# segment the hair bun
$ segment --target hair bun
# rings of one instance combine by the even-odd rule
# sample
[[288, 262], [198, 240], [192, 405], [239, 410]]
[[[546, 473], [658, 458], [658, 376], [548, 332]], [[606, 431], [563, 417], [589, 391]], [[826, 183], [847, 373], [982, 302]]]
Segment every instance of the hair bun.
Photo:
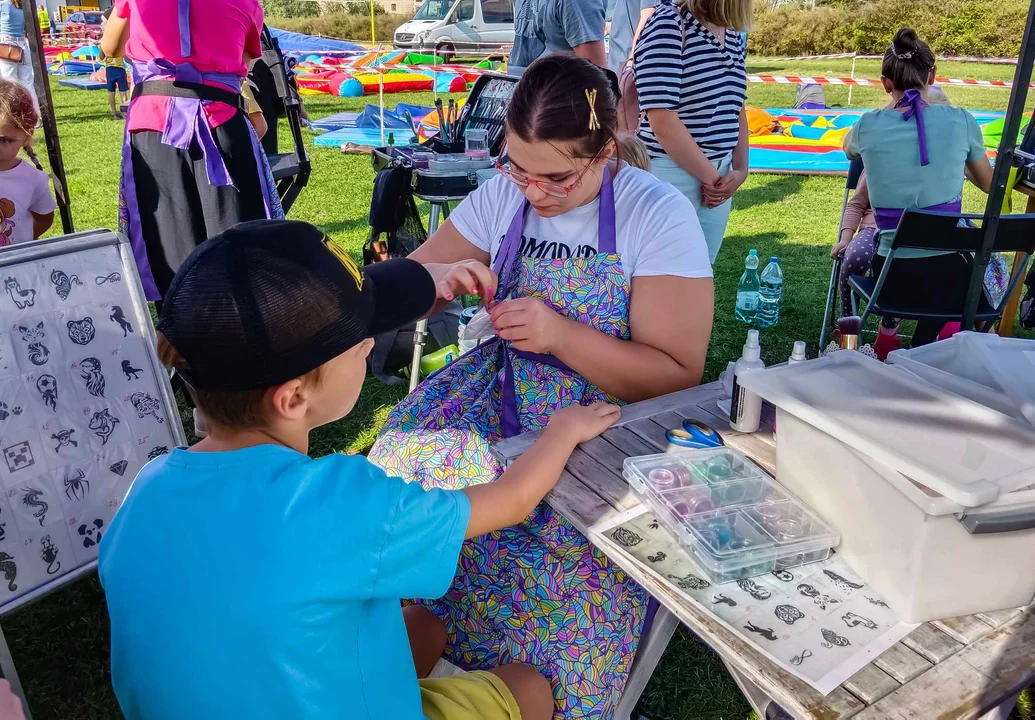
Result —
[[911, 53], [919, 49], [920, 45], [920, 41], [916, 32], [911, 28], [906, 27], [899, 30], [894, 37], [892, 44], [896, 54], [903, 55]]

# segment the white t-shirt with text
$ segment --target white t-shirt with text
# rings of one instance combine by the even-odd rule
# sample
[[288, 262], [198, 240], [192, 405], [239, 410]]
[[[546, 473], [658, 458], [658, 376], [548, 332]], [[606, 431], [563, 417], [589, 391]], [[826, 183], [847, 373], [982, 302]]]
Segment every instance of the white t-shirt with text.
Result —
[[0, 171], [0, 246], [4, 246], [33, 240], [33, 213], [44, 215], [55, 211], [56, 204], [50, 189], [48, 176], [22, 159], [12, 170]]
[[[664, 275], [691, 278], [711, 278], [712, 274], [706, 243], [693, 205], [678, 190], [637, 168], [624, 165], [613, 179], [616, 222], [616, 247], [627, 280], [631, 286], [632, 278]], [[598, 248], [598, 212], [600, 202], [599, 198], [557, 217], [542, 218], [531, 207], [525, 216], [520, 255], [540, 259], [551, 259], [594, 256]], [[450, 220], [463, 237], [495, 259], [507, 231], [524, 198], [520, 189], [504, 176], [497, 176], [463, 200], [450, 216]]]

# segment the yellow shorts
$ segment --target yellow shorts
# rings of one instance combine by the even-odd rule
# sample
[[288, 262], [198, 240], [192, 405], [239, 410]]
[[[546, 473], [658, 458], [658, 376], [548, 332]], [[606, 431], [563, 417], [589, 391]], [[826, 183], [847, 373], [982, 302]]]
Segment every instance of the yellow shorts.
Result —
[[430, 720], [521, 720], [521, 714], [517, 703], [509, 689], [499, 677], [485, 671], [473, 671], [440, 678], [419, 680], [424, 715]]

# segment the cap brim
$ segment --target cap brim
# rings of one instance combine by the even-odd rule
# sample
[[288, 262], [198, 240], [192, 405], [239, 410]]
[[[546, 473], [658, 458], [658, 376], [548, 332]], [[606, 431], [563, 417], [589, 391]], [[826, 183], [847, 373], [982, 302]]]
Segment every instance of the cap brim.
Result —
[[435, 283], [428, 271], [420, 263], [407, 259], [393, 259], [363, 267], [364, 281], [370, 285], [373, 302], [373, 311], [370, 323], [370, 334], [375, 335], [400, 328], [426, 315], [433, 308], [437, 295]]

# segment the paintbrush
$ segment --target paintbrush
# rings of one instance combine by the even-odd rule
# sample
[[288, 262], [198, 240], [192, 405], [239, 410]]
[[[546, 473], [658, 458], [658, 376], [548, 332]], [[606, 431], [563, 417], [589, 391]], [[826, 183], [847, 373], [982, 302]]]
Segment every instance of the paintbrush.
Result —
[[414, 120], [410, 111], [407, 109], [404, 113], [406, 119], [409, 124], [412, 131], [415, 136], [419, 136], [416, 124]]
[[837, 327], [839, 335], [839, 345], [841, 349], [848, 350], [858, 350], [859, 346], [859, 337], [862, 325], [862, 318], [859, 316], [847, 316], [838, 320]]
[[447, 129], [443, 109], [443, 103], [441, 98], [436, 98], [435, 105], [439, 121], [440, 131], [440, 139], [444, 142], [448, 142], [448, 139], [445, 133]]
[[456, 107], [455, 100], [451, 98], [448, 103], [448, 120], [450, 127], [451, 133], [450, 137], [452, 143], [457, 140], [457, 134], [455, 121], [456, 119], [455, 113]]

